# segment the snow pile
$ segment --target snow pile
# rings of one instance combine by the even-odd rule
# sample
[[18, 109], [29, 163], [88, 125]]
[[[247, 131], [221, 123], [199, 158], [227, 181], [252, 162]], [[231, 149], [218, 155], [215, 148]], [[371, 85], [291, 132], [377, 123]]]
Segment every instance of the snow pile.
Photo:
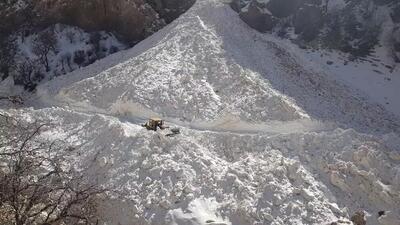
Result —
[[[51, 139], [61, 138], [77, 148], [69, 154], [72, 165], [78, 170], [88, 165], [93, 165], [90, 171], [92, 182], [112, 190], [106, 198], [99, 200], [99, 213], [103, 224], [111, 225], [124, 224], [222, 225], [273, 224], [349, 224], [348, 219], [358, 210], [365, 210], [370, 224], [388, 225], [390, 221], [399, 221], [400, 187], [400, 142], [398, 118], [380, 106], [367, 101], [362, 93], [345, 85], [329, 76], [330, 71], [316, 64], [307, 63], [308, 59], [293, 45], [256, 32], [246, 26], [227, 5], [215, 0], [199, 0], [190, 10], [164, 29], [129, 50], [121, 52], [87, 67], [39, 86], [37, 95], [28, 96], [31, 108], [7, 111], [25, 119], [34, 118], [49, 119], [56, 125], [44, 135]], [[168, 131], [149, 132], [139, 124], [151, 116], [161, 116], [170, 125], [181, 129], [181, 135], [167, 137]], [[386, 212], [378, 218], [380, 211]]]
[[215, 198], [207, 199], [195, 199], [189, 203], [188, 208], [186, 213], [181, 209], [171, 210], [169, 215], [171, 218], [171, 225], [180, 225], [178, 224], [187, 225], [192, 225], [190, 224], [197, 225], [231, 225], [231, 223], [222, 218], [218, 215], [215, 214], [217, 211], [220, 204], [216, 202]]
[[[247, 27], [233, 11], [221, 3], [208, 3], [201, 0], [190, 10], [160, 32], [147, 39], [127, 52], [117, 53], [120, 60], [117, 64], [113, 62], [117, 57], [101, 62], [109, 66], [101, 70], [85, 69], [69, 76], [74, 82], [58, 79], [38, 88], [42, 97], [58, 95], [57, 101], [84, 103], [107, 112], [116, 111], [120, 108], [127, 109], [126, 105], [138, 105], [142, 108], [150, 109], [158, 115], [173, 118], [179, 118], [184, 121], [215, 120], [227, 114], [235, 115], [247, 121], [279, 120], [286, 121], [307, 118], [337, 122], [362, 130], [366, 127], [381, 130], [393, 130], [393, 121], [399, 121], [379, 106], [366, 104], [361, 95], [326, 75], [324, 70], [309, 64], [293, 45], [279, 41], [269, 36], [260, 34]], [[46, 100], [40, 104], [47, 105]], [[123, 57], [128, 54], [133, 57]], [[145, 115], [131, 115], [135, 117]]]
[[118, 120], [114, 117], [77, 113], [59, 108], [38, 110], [27, 110], [17, 112], [24, 118], [46, 118], [61, 126], [55, 126], [55, 129], [46, 133], [49, 137], [67, 140], [77, 149], [70, 156], [76, 169], [92, 164], [92, 181], [111, 189], [111, 200], [107, 199], [100, 203], [100, 213], [106, 224], [249, 224], [326, 224], [337, 221], [345, 221], [357, 210], [362, 209], [368, 211], [370, 224], [378, 224], [377, 215], [379, 211], [391, 212], [391, 216], [399, 214], [400, 190], [400, 161], [398, 145], [400, 138], [397, 134], [386, 135], [381, 138], [360, 134], [352, 130], [337, 129], [330, 131], [316, 133], [268, 134], [238, 134], [207, 131], [198, 131], [182, 127], [182, 134], [171, 138], [166, 137], [161, 132], [148, 132], [138, 125]]

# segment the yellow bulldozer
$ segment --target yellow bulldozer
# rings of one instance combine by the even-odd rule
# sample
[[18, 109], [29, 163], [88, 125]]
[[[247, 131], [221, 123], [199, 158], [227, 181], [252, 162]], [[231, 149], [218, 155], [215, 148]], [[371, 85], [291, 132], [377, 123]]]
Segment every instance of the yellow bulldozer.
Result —
[[[148, 130], [158, 131], [156, 130], [159, 128], [162, 130], [171, 128], [169, 126], [165, 126], [164, 120], [163, 120], [159, 118], [150, 118], [147, 123], [141, 125], [144, 127]], [[180, 129], [176, 127], [170, 129], [170, 133], [166, 134], [165, 136], [169, 137], [173, 137], [176, 135], [180, 134]]]
[[143, 124], [142, 126], [147, 128], [148, 130], [152, 130], [157, 131], [158, 127], [159, 128], [162, 130], [163, 130], [169, 127], [165, 126], [164, 121], [162, 119], [158, 118], [150, 118], [147, 123]]

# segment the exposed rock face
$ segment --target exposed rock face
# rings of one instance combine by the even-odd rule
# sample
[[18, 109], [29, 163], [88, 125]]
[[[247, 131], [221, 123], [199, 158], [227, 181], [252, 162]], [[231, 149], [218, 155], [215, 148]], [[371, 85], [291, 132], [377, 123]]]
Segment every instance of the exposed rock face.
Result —
[[152, 5], [153, 9], [157, 11], [162, 19], [163, 17], [167, 23], [171, 22], [180, 15], [193, 5], [195, 2], [195, 0], [147, 0], [148, 3]]
[[267, 7], [270, 12], [275, 16], [279, 18], [282, 18], [287, 17], [294, 14], [297, 10], [299, 6], [300, 7], [303, 0], [271, 0], [267, 3]]
[[307, 36], [311, 36], [310, 33], [320, 28], [323, 15], [320, 6], [323, 2], [320, 0], [279, 0], [259, 1], [255, 0], [251, 1], [245, 0], [233, 0], [231, 4], [232, 8], [239, 12], [242, 19], [250, 26], [262, 32], [271, 31], [279, 21], [286, 20], [289, 18], [293, 18], [297, 33], [306, 33]]
[[63, 0], [20, 0], [22, 6], [19, 6], [17, 1], [11, 0], [6, 3], [0, 3], [0, 17], [5, 18], [4, 23], [0, 23], [1, 33], [9, 33], [23, 25], [29, 24], [29, 27], [40, 27], [44, 28], [54, 24], [61, 23], [79, 27], [89, 31], [104, 30], [113, 32], [119, 34], [127, 40], [135, 42], [141, 40], [170, 22], [193, 5], [195, 0], [91, 0], [79, 1], [71, 0], [67, 1]]
[[96, 0], [74, 1], [54, 0], [36, 0], [35, 9], [38, 12], [40, 23], [62, 23], [77, 26], [87, 30], [103, 30], [112, 31], [120, 34], [130, 40], [138, 40], [142, 39], [149, 34], [163, 26], [164, 22], [159, 19], [156, 12], [147, 4], [142, 0]]
[[265, 7], [265, 5], [256, 1], [254, 1], [250, 3], [246, 9], [241, 11], [239, 15], [247, 24], [255, 29], [260, 31], [263, 32], [269, 31], [275, 26], [276, 20], [273, 16]]
[[234, 10], [238, 11], [241, 18], [250, 26], [261, 32], [265, 32], [272, 31], [283, 37], [287, 36], [287, 28], [292, 27], [298, 35], [296, 41], [303, 43], [307, 43], [316, 40], [324, 47], [328, 48], [337, 49], [351, 54], [358, 57], [363, 57], [372, 53], [375, 47], [379, 43], [382, 32], [383, 23], [393, 24], [389, 31], [386, 25], [385, 35], [392, 36], [392, 44], [389, 44], [395, 59], [399, 60], [400, 50], [400, 43], [398, 31], [400, 26], [400, 2], [396, 0], [345, 0], [340, 4], [341, 1], [329, 0], [232, 0], [231, 6]]
[[251, 0], [232, 0], [230, 4], [230, 5], [234, 11], [235, 10], [237, 12], [241, 11], [241, 9], [245, 7], [250, 1]]
[[[163, 27], [188, 9], [194, 4], [195, 0], [2, 0], [0, 6], [0, 78], [4, 79], [9, 76], [13, 76], [15, 82], [31, 89], [39, 82], [50, 73], [54, 76], [70, 72], [78, 67], [85, 66], [99, 59], [136, 43], [142, 40]], [[36, 40], [35, 37], [47, 30], [53, 30], [55, 24], [68, 25], [81, 30], [80, 34], [84, 34], [85, 38], [76, 34], [77, 39], [85, 40], [82, 44], [87, 49], [80, 49], [60, 55], [60, 51], [46, 52], [45, 57], [46, 70], [42, 70], [42, 65], [35, 59], [17, 60], [21, 58], [26, 58], [23, 53], [19, 58], [16, 50], [19, 45], [28, 46], [31, 41], [25, 42], [25, 38]], [[107, 42], [100, 37], [110, 37], [118, 39], [112, 43], [123, 43], [123, 47], [102, 45], [98, 43]], [[59, 31], [58, 34], [68, 34], [72, 44], [74, 38], [72, 33]], [[110, 35], [98, 35], [104, 31], [108, 31]], [[48, 64], [54, 64], [51, 69]], [[64, 37], [58, 37], [59, 41]], [[51, 57], [62, 59], [57, 60]]]
[[304, 5], [303, 7], [298, 10], [294, 18], [294, 19], [293, 23], [295, 28], [295, 32], [298, 34], [302, 34], [302, 37], [307, 41], [313, 40], [318, 34], [320, 28], [322, 27], [323, 23], [323, 16], [322, 11], [320, 7], [315, 5]]

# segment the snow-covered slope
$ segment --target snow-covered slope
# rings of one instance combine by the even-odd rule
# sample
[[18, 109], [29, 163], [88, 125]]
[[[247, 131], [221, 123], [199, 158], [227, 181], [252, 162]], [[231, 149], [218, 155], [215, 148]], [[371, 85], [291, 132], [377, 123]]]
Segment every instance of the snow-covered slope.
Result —
[[[345, 223], [355, 211], [362, 209], [368, 213], [368, 224], [394, 224], [400, 212], [400, 143], [398, 118], [377, 104], [371, 103], [362, 93], [331, 78], [326, 70], [317, 64], [310, 64], [303, 54], [289, 43], [258, 33], [245, 25], [226, 3], [215, 0], [199, 0], [190, 10], [168, 26], [129, 50], [120, 52], [66, 76], [57, 78], [39, 87], [36, 95], [27, 97], [31, 108], [7, 111], [25, 119], [36, 118], [49, 119], [59, 126], [45, 134], [52, 138], [61, 138], [80, 148], [71, 153], [76, 169], [93, 161], [92, 180], [113, 190], [109, 197], [100, 202], [99, 210], [104, 224], [152, 224], [195, 225], [216, 224], [236, 225], [259, 224], [316, 224]], [[148, 117], [157, 115], [165, 118], [170, 125], [180, 127], [183, 134], [166, 138], [166, 132], [149, 132], [138, 124]], [[385, 211], [385, 215], [378, 218], [378, 211]]]
[[49, 80], [56, 76], [60, 76], [90, 64], [97, 60], [105, 57], [128, 47], [119, 41], [113, 34], [102, 31], [89, 33], [79, 28], [61, 24], [57, 24], [36, 33], [29, 35], [20, 35], [15, 37], [14, 45], [16, 46], [16, 53], [13, 60], [16, 64], [10, 72], [11, 75], [18, 84], [25, 87], [26, 89], [33, 88], [43, 80]]
[[[143, 46], [147, 49], [136, 57], [126, 59], [104, 70], [96, 71], [87, 76], [91, 69], [80, 71], [75, 75], [79, 81], [63, 85], [61, 79], [49, 83], [41, 90], [51, 95], [57, 94], [60, 99], [86, 104], [111, 113], [129, 113], [130, 105], [147, 108], [163, 116], [182, 119], [186, 121], [216, 119], [228, 113], [240, 116], [244, 120], [252, 121], [269, 120], [280, 120], [284, 121], [311, 117], [317, 119], [338, 122], [357, 128], [373, 125], [373, 127], [391, 127], [395, 119], [378, 106], [368, 105], [354, 92], [325, 75], [323, 70], [310, 64], [301, 57], [291, 45], [258, 33], [247, 27], [231, 10], [221, 3], [217, 6], [199, 2], [195, 7], [161, 32], [155, 35], [130, 51], [138, 53], [143, 50]], [[69, 80], [70, 76], [62, 79]]]

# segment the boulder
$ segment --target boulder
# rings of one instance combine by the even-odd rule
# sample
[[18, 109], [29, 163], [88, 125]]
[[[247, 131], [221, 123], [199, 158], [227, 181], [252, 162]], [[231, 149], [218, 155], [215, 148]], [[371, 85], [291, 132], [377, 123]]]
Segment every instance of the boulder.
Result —
[[245, 8], [243, 8], [239, 14], [239, 15], [244, 22], [245, 22], [251, 27], [261, 32], [266, 32], [272, 30], [276, 23], [277, 22], [273, 15], [267, 10], [265, 5], [256, 1], [252, 1], [252, 2], [248, 4]]

